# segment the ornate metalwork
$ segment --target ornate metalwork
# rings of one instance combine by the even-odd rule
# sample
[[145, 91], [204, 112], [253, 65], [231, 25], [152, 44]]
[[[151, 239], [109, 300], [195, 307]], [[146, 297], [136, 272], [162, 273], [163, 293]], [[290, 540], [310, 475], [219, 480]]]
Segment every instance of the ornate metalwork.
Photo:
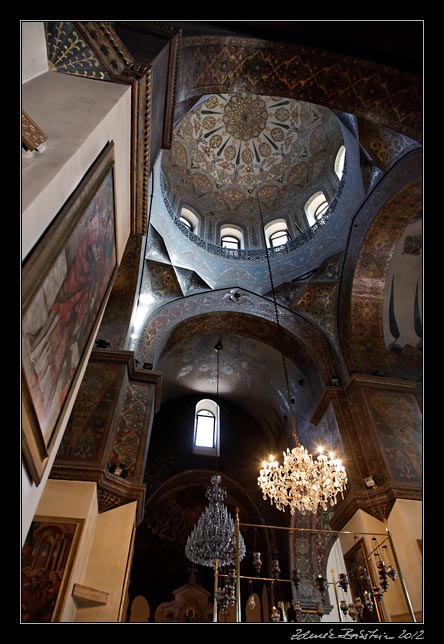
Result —
[[345, 159], [342, 177], [335, 196], [327, 209], [315, 224], [302, 233], [282, 245], [272, 248], [248, 249], [229, 249], [207, 241], [201, 238], [190, 230], [179, 218], [170, 203], [162, 173], [160, 173], [160, 182], [162, 195], [166, 209], [172, 220], [179, 229], [190, 241], [214, 255], [228, 259], [232, 259], [252, 261], [259, 261], [270, 258], [288, 254], [298, 249], [310, 241], [317, 233], [321, 231], [331, 218], [336, 210], [338, 203], [343, 191], [347, 172], [347, 161]]

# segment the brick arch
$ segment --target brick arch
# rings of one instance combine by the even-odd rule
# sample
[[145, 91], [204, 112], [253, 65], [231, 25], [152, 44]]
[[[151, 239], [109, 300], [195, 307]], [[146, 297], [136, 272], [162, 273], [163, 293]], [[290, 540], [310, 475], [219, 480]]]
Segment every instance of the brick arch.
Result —
[[318, 49], [297, 45], [271, 42], [257, 39], [221, 36], [198, 36], [183, 38], [181, 50], [181, 69], [177, 90], [178, 102], [175, 115], [175, 123], [185, 114], [194, 100], [204, 94], [244, 92], [291, 98], [315, 103], [356, 115], [405, 134], [417, 140], [421, 140], [422, 124], [422, 81], [419, 76], [378, 63]]
[[146, 326], [141, 341], [144, 362], [157, 363], [162, 353], [178, 342], [193, 335], [218, 333], [239, 335], [256, 339], [269, 345], [282, 352], [307, 374], [321, 380], [323, 384], [329, 385], [332, 378], [339, 378], [337, 360], [329, 341], [311, 322], [281, 307], [279, 315], [281, 334], [276, 323], [273, 301], [248, 292], [248, 297], [254, 305], [254, 312], [243, 313], [235, 311], [226, 303], [218, 290], [210, 293], [203, 293], [170, 302], [162, 307], [151, 317]]
[[378, 213], [368, 230], [360, 250], [355, 269], [352, 285], [350, 307], [350, 335], [348, 355], [349, 368], [360, 373], [377, 373], [388, 376], [393, 375], [393, 364], [389, 359], [389, 354], [385, 345], [383, 325], [383, 310], [384, 294], [387, 271], [397, 242], [407, 226], [422, 208], [422, 190], [420, 181], [407, 184], [392, 196], [384, 205]]

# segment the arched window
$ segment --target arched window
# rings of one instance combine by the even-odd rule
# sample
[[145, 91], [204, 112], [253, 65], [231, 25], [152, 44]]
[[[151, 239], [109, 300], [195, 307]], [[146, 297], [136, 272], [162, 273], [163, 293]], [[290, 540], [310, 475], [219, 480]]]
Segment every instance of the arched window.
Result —
[[182, 206], [180, 214], [180, 220], [187, 228], [193, 232], [197, 231], [199, 220], [198, 216], [192, 211], [188, 208]]
[[307, 202], [305, 206], [305, 210], [307, 217], [308, 222], [311, 227], [320, 220], [322, 216], [326, 211], [328, 209], [329, 205], [324, 193], [320, 191], [314, 194]]
[[232, 225], [223, 225], [220, 230], [220, 240], [221, 246], [226, 248], [233, 249], [240, 249], [244, 247], [243, 233], [242, 229], [236, 226]]
[[190, 222], [185, 217], [181, 215], [180, 217], [180, 221], [189, 229], [192, 230], [192, 226]]
[[219, 406], [214, 401], [207, 399], [203, 399], [197, 403], [195, 411], [194, 433], [193, 446], [193, 453], [198, 454], [219, 456]]
[[288, 232], [287, 230], [280, 230], [270, 235], [270, 243], [271, 247], [276, 247], [284, 244], [288, 241], [289, 237]]
[[267, 246], [270, 248], [273, 248], [285, 244], [290, 238], [288, 231], [287, 224], [284, 219], [280, 219], [272, 221], [265, 226], [265, 234]]
[[240, 247], [240, 240], [235, 237], [227, 235], [226, 235], [221, 238], [221, 243], [222, 247], [232, 249], [239, 249]]
[[335, 160], [334, 164], [334, 168], [335, 172], [339, 179], [340, 181], [342, 178], [345, 160], [345, 146], [341, 146], [338, 151]]

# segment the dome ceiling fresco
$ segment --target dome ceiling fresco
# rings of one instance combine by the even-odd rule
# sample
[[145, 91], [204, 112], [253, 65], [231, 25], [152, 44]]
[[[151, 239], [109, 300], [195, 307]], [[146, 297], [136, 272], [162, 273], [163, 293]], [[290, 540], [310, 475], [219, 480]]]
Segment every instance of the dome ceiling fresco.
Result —
[[163, 153], [162, 168], [167, 181], [171, 201], [180, 196], [180, 203], [195, 206], [201, 214], [216, 215], [222, 219], [228, 214], [231, 218], [234, 211], [239, 218], [257, 217], [257, 190], [265, 213], [271, 213], [291, 203], [291, 193], [300, 192], [333, 174], [333, 159], [343, 140], [337, 118], [329, 109], [309, 103], [283, 98], [236, 94], [210, 95], [187, 114], [175, 128], [172, 149]]

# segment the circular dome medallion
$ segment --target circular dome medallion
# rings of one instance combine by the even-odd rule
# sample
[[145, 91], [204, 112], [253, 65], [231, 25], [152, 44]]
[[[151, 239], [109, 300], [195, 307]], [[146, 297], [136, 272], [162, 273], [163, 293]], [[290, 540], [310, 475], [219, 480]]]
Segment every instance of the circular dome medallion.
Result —
[[245, 141], [258, 137], [265, 128], [267, 124], [267, 120], [268, 116], [266, 103], [263, 99], [257, 96], [243, 95], [233, 95], [225, 106], [223, 113], [223, 123], [225, 124], [227, 132], [232, 135], [234, 139]]
[[[260, 196], [264, 216], [278, 213], [280, 217], [294, 219], [295, 202], [300, 194], [307, 190], [308, 182], [318, 186], [329, 176], [335, 182], [334, 157], [343, 141], [338, 119], [332, 111], [322, 106], [283, 97], [261, 96], [249, 94], [219, 94], [206, 97], [187, 113], [174, 129], [172, 150], [162, 153], [162, 169], [167, 180], [168, 196], [177, 202], [186, 203], [200, 213], [211, 213], [211, 224], [208, 229], [214, 232], [219, 224], [228, 221], [251, 226], [257, 211], [257, 196]], [[207, 241], [214, 242], [214, 237], [210, 235]]]

